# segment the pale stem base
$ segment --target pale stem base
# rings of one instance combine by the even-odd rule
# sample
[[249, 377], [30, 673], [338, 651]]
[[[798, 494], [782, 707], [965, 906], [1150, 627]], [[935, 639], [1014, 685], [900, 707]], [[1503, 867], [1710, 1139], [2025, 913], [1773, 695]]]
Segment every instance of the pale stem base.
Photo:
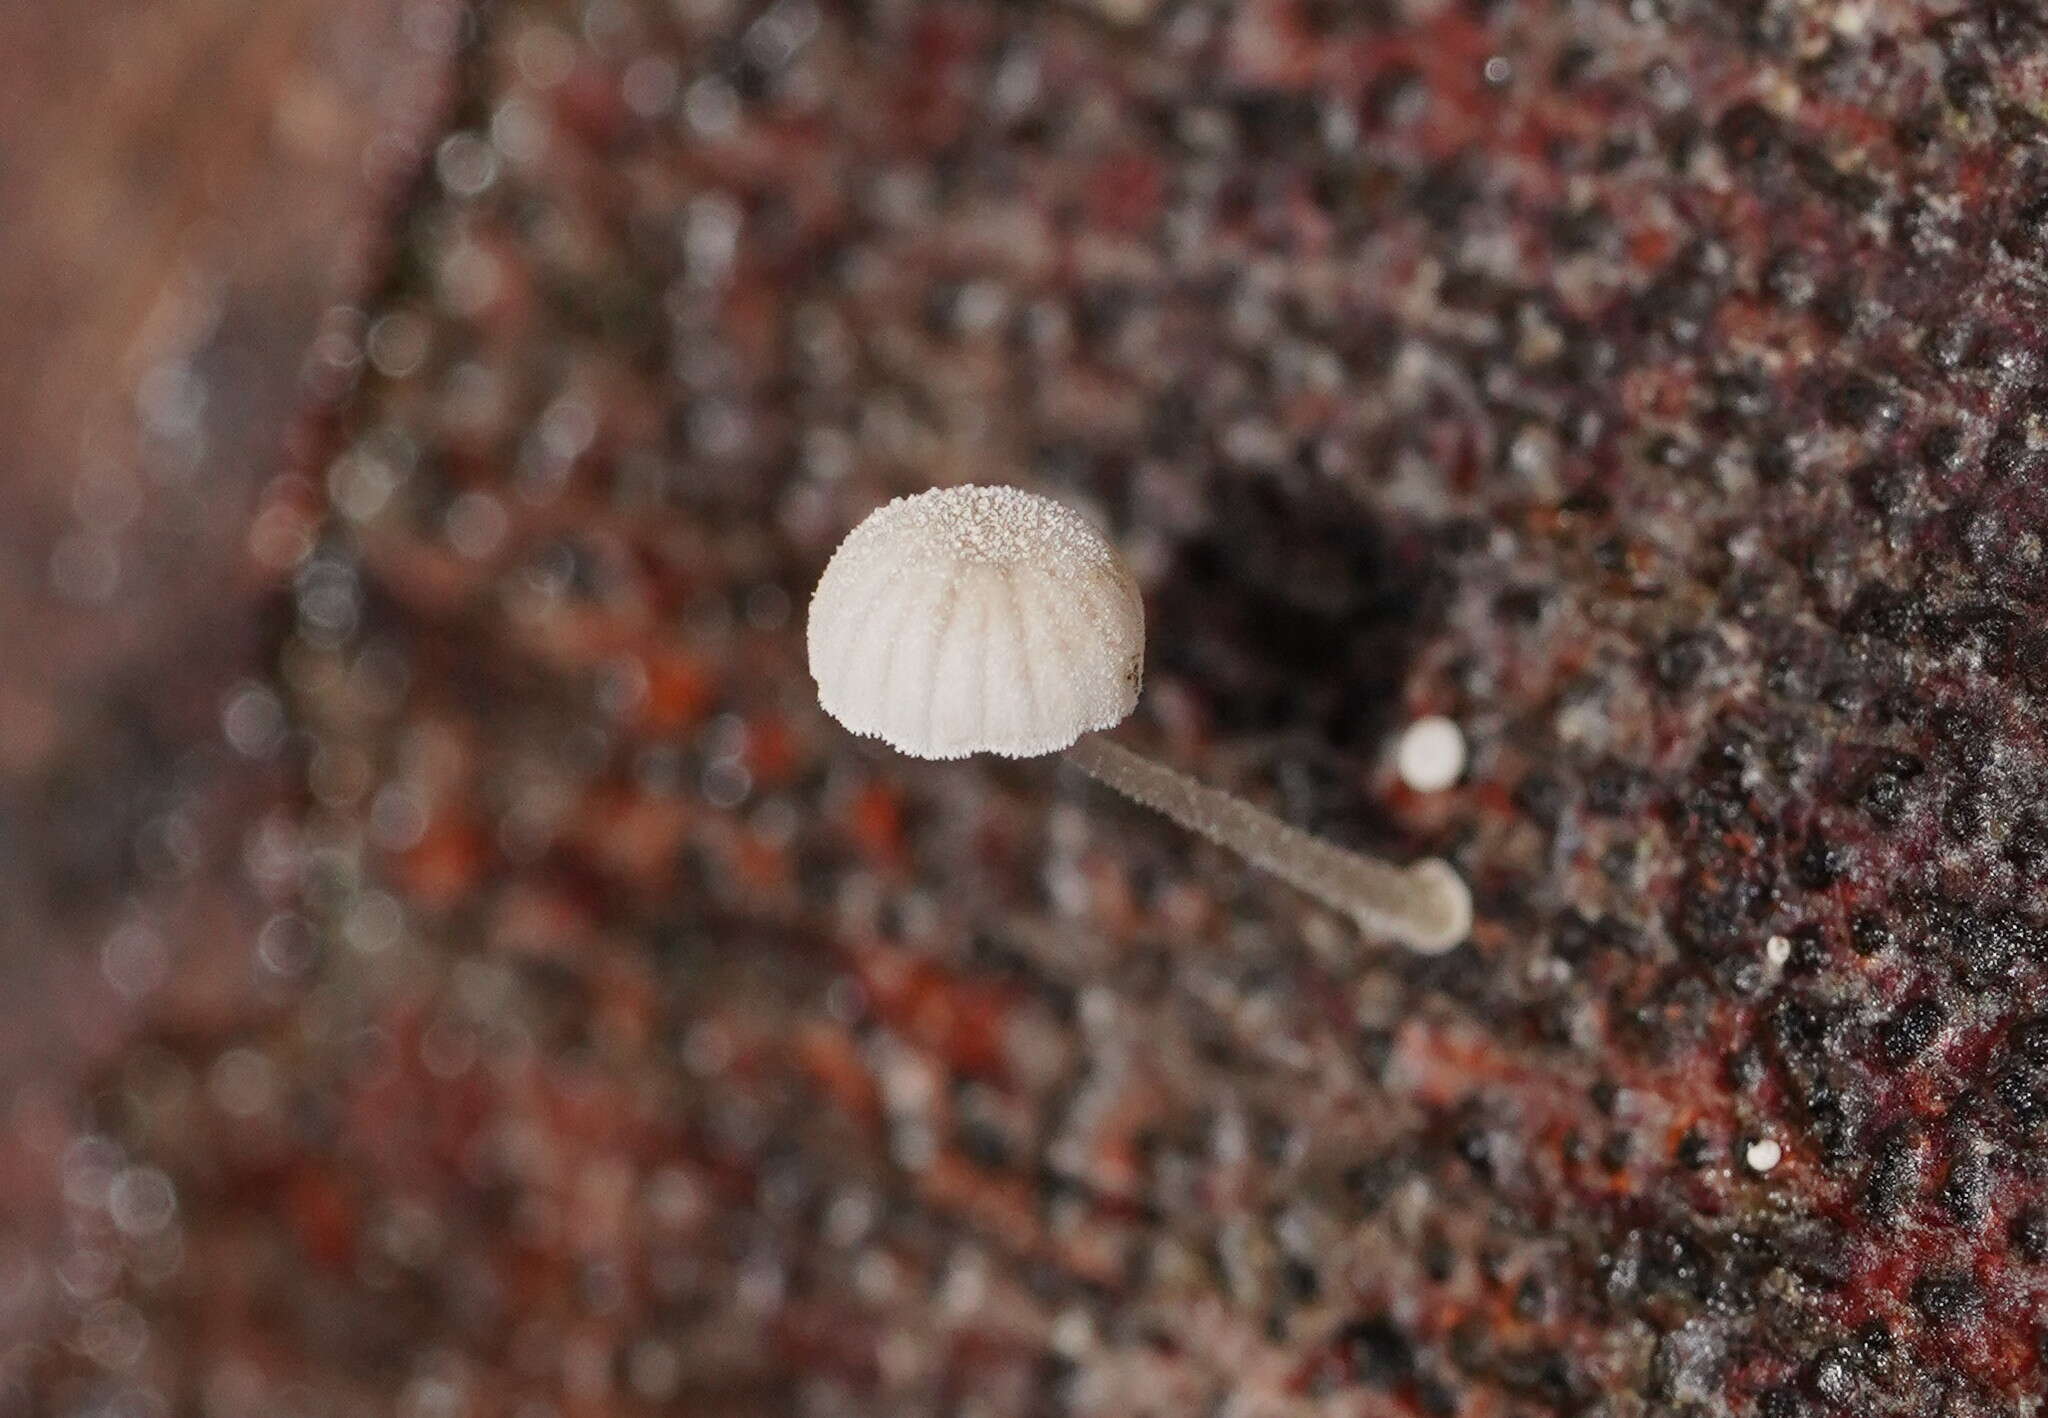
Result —
[[1364, 935], [1392, 938], [1417, 951], [1436, 954], [1460, 943], [1470, 931], [1472, 909], [1469, 889], [1451, 866], [1433, 857], [1404, 868], [1355, 853], [1320, 840], [1229, 794], [1203, 784], [1098, 735], [1088, 735], [1066, 751], [1067, 758], [1096, 780], [1234, 853], [1350, 918]]

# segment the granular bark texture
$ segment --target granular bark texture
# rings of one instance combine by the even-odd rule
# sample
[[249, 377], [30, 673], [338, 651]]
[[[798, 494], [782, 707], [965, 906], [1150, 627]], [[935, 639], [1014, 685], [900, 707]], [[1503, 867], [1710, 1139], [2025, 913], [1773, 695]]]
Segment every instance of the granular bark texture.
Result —
[[[252, 857], [295, 872], [305, 903], [253, 941], [246, 1004], [159, 1034], [148, 1068], [80, 1104], [65, 1203], [99, 1258], [29, 1361], [46, 1411], [84, 1411], [117, 1381], [175, 1413], [878, 1415], [2021, 1415], [2039, 1412], [2048, 1298], [2048, 741], [2048, 428], [2048, 27], [2033, 4], [1856, 0], [1094, 0], [1087, 4], [506, 0], [467, 17], [459, 109], [394, 231], [395, 265], [337, 345], [332, 438], [256, 519], [290, 583], [274, 665], [304, 799]], [[804, 599], [838, 538], [888, 496], [955, 481], [1014, 482], [1086, 508], [1130, 554], [1148, 598], [1150, 679], [1127, 739], [1336, 841], [1457, 863], [1479, 906], [1472, 941], [1437, 960], [1393, 952], [1046, 761], [920, 764], [850, 737], [818, 711], [801, 646]], [[1454, 789], [1418, 795], [1391, 771], [1391, 735], [1422, 713], [1460, 724], [1472, 764]], [[171, 1231], [181, 1262], [125, 1261]]]

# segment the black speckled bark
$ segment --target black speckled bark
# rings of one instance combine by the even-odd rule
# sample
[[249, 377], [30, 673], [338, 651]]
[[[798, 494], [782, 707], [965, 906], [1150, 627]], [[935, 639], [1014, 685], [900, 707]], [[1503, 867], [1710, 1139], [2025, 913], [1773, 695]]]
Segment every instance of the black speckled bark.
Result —
[[[202, 1235], [272, 1247], [276, 1295], [240, 1313], [300, 1383], [512, 1412], [516, 1402], [729, 1414], [2020, 1414], [2042, 1387], [2048, 984], [2047, 578], [2048, 28], [2026, 4], [1851, 0], [1379, 0], [1375, 3], [502, 3], [477, 23], [468, 106], [403, 228], [403, 269], [364, 314], [359, 384], [317, 485], [327, 510], [278, 666], [307, 734], [309, 887], [328, 936], [319, 968], [253, 1044], [283, 1072], [287, 1183], [174, 1138], [158, 1148]], [[1131, 739], [1340, 842], [1456, 861], [1478, 897], [1473, 942], [1441, 960], [1392, 953], [1047, 763], [919, 765], [854, 742], [817, 712], [802, 662], [803, 599], [837, 537], [887, 495], [967, 479], [1024, 483], [1100, 513], [1146, 584], [1154, 670]], [[1424, 712], [1454, 717], [1472, 752], [1460, 786], [1420, 796], [1391, 772], [1390, 736]]]

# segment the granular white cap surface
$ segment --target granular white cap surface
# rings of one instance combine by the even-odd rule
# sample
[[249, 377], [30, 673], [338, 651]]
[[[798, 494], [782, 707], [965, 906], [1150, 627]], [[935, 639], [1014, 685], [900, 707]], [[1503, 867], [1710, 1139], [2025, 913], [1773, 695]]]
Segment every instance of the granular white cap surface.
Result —
[[807, 634], [810, 665], [824, 709], [845, 726], [919, 758], [953, 758], [984, 752], [1023, 757], [1055, 752], [1126, 717], [1135, 705], [1143, 670], [1143, 609], [1135, 582], [1112, 546], [1076, 512], [1050, 499], [1010, 487], [964, 486], [899, 498], [873, 513], [849, 534], [827, 566], [811, 602]]

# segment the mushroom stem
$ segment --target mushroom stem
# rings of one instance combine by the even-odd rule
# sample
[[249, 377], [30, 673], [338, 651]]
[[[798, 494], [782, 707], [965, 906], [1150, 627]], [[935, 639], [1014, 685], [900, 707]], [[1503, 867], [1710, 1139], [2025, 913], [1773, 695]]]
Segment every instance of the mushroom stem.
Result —
[[1226, 792], [1200, 784], [1187, 776], [1097, 735], [1087, 735], [1066, 751], [1067, 758], [1094, 779], [1236, 854], [1350, 918], [1364, 935], [1389, 936], [1420, 952], [1435, 953], [1450, 949], [1467, 937], [1472, 915], [1470, 892], [1452, 867], [1434, 857], [1404, 868], [1342, 849], [1289, 825]]

